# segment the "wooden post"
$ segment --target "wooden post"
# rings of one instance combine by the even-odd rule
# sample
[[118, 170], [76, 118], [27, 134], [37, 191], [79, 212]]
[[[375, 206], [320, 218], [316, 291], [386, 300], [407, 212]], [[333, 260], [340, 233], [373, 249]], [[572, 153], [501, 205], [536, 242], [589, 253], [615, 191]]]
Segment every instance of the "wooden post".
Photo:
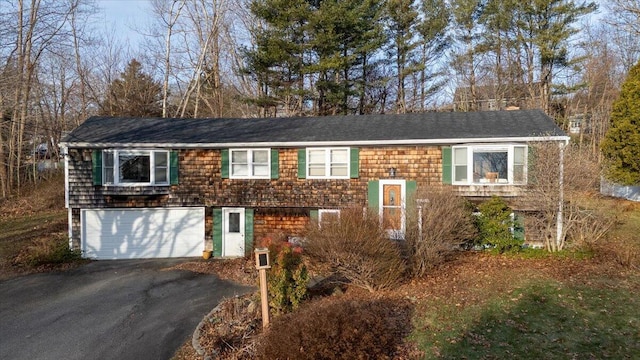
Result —
[[267, 282], [266, 269], [270, 268], [269, 257], [269, 250], [266, 248], [256, 248], [254, 252], [255, 252], [256, 264], [256, 269], [258, 269], [259, 273], [261, 300], [262, 318], [263, 328], [267, 328], [269, 324], [269, 314], [268, 295]]
[[266, 269], [262, 268], [264, 269], [259, 269], [260, 281], [261, 302], [262, 316], [262, 323], [265, 330], [269, 325], [269, 312], [268, 297], [267, 284]]

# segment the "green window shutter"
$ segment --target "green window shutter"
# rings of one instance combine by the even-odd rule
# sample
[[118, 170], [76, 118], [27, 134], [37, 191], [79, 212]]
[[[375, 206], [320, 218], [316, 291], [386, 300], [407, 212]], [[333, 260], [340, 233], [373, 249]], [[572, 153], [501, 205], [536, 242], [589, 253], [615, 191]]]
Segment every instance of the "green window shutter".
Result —
[[514, 213], [514, 230], [513, 235], [516, 240], [517, 240], [525, 241], [525, 237], [524, 216], [518, 212]]
[[536, 184], [535, 177], [534, 175], [533, 179], [530, 175], [534, 170], [535, 169], [536, 153], [534, 146], [530, 144], [528, 144], [527, 148], [527, 167], [526, 171], [527, 177], [525, 180], [527, 183]]
[[245, 209], [245, 256], [250, 250], [251, 252], [253, 248], [254, 228], [254, 209]]
[[221, 178], [229, 178], [229, 150], [227, 149], [222, 149], [221, 152]]
[[417, 185], [416, 181], [411, 180], [406, 182], [406, 202], [407, 204], [415, 202], [416, 195], [417, 189]]
[[358, 178], [359, 174], [359, 148], [351, 148], [350, 151], [350, 178]]
[[93, 181], [93, 185], [102, 185], [102, 177], [103, 173], [102, 164], [102, 150], [93, 150], [92, 153], [92, 163]]
[[310, 210], [310, 219], [317, 222], [319, 218], [319, 210]]
[[306, 149], [298, 149], [298, 178], [302, 179], [306, 178]]
[[178, 183], [179, 174], [178, 165], [178, 152], [176, 151], [171, 151], [169, 155], [170, 155], [170, 184], [173, 185], [177, 185]]
[[222, 213], [222, 209], [213, 209], [213, 253], [214, 257], [222, 257], [222, 224], [223, 218]]
[[368, 205], [369, 209], [374, 211], [377, 212], [379, 208], [379, 181], [369, 181], [368, 184]]
[[278, 179], [279, 175], [279, 151], [276, 149], [271, 149], [271, 174], [270, 178], [273, 179]]
[[442, 180], [443, 184], [452, 184], [452, 151], [451, 147], [442, 147]]

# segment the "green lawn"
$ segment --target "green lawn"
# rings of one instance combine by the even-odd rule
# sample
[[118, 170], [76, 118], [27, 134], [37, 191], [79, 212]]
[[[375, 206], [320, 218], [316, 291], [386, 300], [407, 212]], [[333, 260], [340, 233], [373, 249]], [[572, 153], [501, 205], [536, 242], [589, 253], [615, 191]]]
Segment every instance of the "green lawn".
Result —
[[[498, 270], [479, 262], [474, 276], [473, 269], [465, 271], [452, 267], [456, 275], [445, 277], [456, 290], [442, 296], [428, 296], [416, 303], [413, 332], [410, 338], [424, 353], [424, 359], [640, 359], [640, 226], [640, 204], [629, 204], [619, 207], [619, 202], [605, 201], [616, 213], [618, 224], [608, 235], [606, 241], [594, 250], [593, 258], [559, 257], [542, 266], [544, 259], [500, 258], [488, 260], [497, 264]], [[512, 265], [500, 267], [505, 261]]]

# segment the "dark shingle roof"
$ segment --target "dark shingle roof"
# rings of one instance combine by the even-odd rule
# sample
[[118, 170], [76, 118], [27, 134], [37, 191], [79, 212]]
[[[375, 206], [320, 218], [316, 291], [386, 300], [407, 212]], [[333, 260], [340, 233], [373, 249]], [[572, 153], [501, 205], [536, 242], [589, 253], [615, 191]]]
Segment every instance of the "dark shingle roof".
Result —
[[65, 145], [88, 147], [100, 144], [141, 146], [145, 144], [186, 144], [215, 146], [225, 144], [277, 143], [282, 144], [351, 142], [356, 143], [377, 142], [383, 143], [412, 142], [445, 140], [524, 138], [549, 136], [562, 137], [567, 135], [558, 128], [552, 119], [539, 110], [517, 111], [461, 112], [434, 112], [415, 114], [311, 117], [241, 119], [237, 118], [192, 119], [103, 117], [91, 117], [62, 140]]

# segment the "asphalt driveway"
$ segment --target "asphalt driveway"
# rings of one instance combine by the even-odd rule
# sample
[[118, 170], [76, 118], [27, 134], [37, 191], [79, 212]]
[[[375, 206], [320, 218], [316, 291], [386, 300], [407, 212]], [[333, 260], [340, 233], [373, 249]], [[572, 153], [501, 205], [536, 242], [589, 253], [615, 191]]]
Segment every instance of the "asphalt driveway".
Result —
[[218, 279], [216, 276], [168, 269], [186, 259], [169, 259], [165, 260], [135, 260], [97, 261], [67, 272], [30, 275], [0, 282], [0, 359], [169, 359], [174, 353], [192, 334], [199, 321], [224, 298], [247, 293], [250, 288]]

